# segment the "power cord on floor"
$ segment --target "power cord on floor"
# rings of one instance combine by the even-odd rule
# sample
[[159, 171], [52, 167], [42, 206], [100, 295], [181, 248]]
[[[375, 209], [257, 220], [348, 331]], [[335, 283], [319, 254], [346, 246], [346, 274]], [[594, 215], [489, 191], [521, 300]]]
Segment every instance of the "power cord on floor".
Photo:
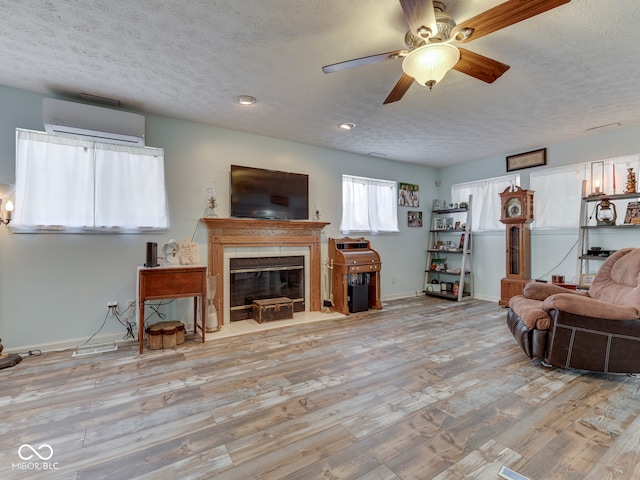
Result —
[[21, 352], [17, 354], [24, 357], [31, 356], [39, 356], [43, 355], [43, 352], [39, 349], [33, 349], [35, 350], [30, 350], [27, 352]]
[[123, 340], [131, 339], [135, 339], [135, 337], [133, 329], [134, 325], [127, 320], [129, 319], [125, 318], [124, 320], [119, 317], [121, 316], [117, 313], [119, 312], [114, 312], [114, 315], [119, 322], [126, 328], [127, 332], [123, 337]]

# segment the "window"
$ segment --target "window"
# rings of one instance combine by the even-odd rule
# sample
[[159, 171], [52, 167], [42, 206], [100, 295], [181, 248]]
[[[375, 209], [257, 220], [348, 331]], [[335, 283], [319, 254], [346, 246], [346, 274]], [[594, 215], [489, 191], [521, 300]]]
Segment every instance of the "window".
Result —
[[530, 187], [534, 192], [534, 221], [531, 227], [536, 229], [555, 228], [570, 228], [577, 229], [579, 225], [582, 190], [582, 183], [587, 177], [588, 168], [589, 164], [577, 164], [568, 166], [542, 170], [530, 173]]
[[473, 231], [500, 230], [504, 229], [504, 225], [499, 220], [501, 216], [501, 200], [499, 196], [506, 188], [512, 185], [519, 185], [520, 181], [519, 175], [515, 174], [478, 181], [452, 185], [451, 191], [452, 201], [456, 203], [464, 202], [468, 201], [469, 195], [473, 195], [473, 202], [471, 206], [472, 212], [472, 223], [471, 227]]
[[398, 232], [397, 213], [397, 182], [344, 175], [342, 175], [342, 216], [340, 228], [342, 233], [357, 232], [385, 233]]
[[55, 136], [45, 133], [16, 129], [16, 208], [12, 227], [17, 231], [71, 231], [75, 232], [92, 231], [135, 231], [164, 230], [168, 227], [167, 207], [164, 177], [164, 154], [162, 149], [93, 142], [80, 139]]
[[[580, 208], [582, 195], [590, 192], [589, 182], [591, 181], [591, 162], [543, 170], [530, 173], [530, 182], [531, 188], [534, 192], [534, 209], [535, 219], [531, 227], [538, 229], [555, 229], [559, 228], [578, 229], [580, 219]], [[603, 191], [608, 194], [614, 193], [614, 183], [616, 194], [624, 193], [626, 187], [627, 169], [632, 168], [637, 172], [640, 166], [640, 155], [613, 158], [592, 163], [602, 163], [604, 169], [603, 176]]]

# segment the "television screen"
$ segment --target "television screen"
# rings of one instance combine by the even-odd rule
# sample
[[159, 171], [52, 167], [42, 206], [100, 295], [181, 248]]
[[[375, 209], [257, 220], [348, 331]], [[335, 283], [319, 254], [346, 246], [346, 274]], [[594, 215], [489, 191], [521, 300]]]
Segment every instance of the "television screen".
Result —
[[231, 165], [231, 192], [230, 213], [232, 217], [254, 218], [261, 219], [277, 219], [308, 220], [308, 175], [241, 166]]

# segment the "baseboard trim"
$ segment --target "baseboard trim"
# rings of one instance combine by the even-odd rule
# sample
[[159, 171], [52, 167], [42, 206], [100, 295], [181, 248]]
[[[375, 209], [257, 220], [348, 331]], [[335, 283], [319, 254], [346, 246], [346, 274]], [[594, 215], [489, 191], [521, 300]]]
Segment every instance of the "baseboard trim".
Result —
[[[68, 350], [70, 353], [76, 350], [76, 348], [81, 347], [87, 338], [77, 338], [58, 342], [35, 344], [5, 348], [4, 353], [13, 353], [27, 355], [28, 352], [39, 351], [43, 353], [58, 352]], [[137, 340], [130, 339], [126, 340], [122, 340], [123, 333], [116, 333], [97, 335], [91, 339], [91, 342], [86, 345], [97, 344], [114, 343], [118, 345], [123, 345], [134, 342], [137, 344]]]

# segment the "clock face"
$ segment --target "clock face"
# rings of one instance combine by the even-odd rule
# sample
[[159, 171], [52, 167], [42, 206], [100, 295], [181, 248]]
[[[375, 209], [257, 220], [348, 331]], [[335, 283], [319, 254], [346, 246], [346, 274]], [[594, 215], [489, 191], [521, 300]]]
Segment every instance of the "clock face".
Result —
[[512, 198], [507, 201], [505, 208], [506, 212], [506, 216], [510, 218], [520, 217], [522, 214], [522, 207], [520, 199], [516, 198]]

